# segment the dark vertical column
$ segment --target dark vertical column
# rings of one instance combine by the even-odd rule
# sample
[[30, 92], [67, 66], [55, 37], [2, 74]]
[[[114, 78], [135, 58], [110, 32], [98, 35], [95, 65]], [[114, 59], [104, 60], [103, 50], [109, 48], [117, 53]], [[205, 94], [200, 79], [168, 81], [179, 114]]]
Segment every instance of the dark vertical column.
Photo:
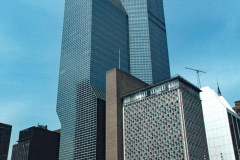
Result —
[[106, 116], [105, 118], [106, 112], [106, 106], [105, 101], [98, 99], [97, 100], [97, 148], [96, 159], [99, 160], [105, 160], [105, 129], [106, 127], [105, 128]]
[[236, 117], [232, 116], [233, 120], [235, 135], [236, 141], [237, 143], [237, 148], [238, 146], [237, 150], [238, 158], [239, 160], [239, 155], [240, 143], [239, 134], [239, 130], [237, 125], [237, 121]]
[[228, 112], [228, 116], [230, 128], [232, 139], [234, 151], [236, 160], [239, 160], [238, 149], [236, 138], [236, 133], [235, 132], [233, 119], [231, 114], [229, 113]]

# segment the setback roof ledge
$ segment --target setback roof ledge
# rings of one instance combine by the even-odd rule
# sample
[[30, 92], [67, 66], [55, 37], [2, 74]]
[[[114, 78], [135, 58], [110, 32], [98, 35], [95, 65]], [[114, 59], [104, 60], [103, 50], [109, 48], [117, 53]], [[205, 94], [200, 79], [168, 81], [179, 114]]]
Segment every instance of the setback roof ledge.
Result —
[[194, 85], [179, 75], [175, 75], [177, 76], [174, 76], [171, 78], [160, 82], [155, 84], [141, 89], [131, 92], [128, 93], [123, 95], [121, 98], [128, 96], [135, 93], [150, 89], [155, 87], [169, 82], [174, 80], [178, 80], [188, 85], [198, 92], [202, 92], [199, 88]]

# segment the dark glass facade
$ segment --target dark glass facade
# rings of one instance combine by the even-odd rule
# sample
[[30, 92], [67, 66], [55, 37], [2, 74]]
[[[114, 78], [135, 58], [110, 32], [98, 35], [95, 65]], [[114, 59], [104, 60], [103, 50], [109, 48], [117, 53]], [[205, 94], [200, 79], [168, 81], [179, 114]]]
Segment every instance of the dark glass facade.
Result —
[[11, 160], [58, 160], [59, 150], [59, 148], [60, 134], [56, 132], [41, 128], [37, 127], [32, 127], [27, 129], [20, 131], [18, 143], [13, 146], [12, 155]]
[[106, 71], [119, 67], [119, 49], [121, 50], [120, 61], [122, 70], [129, 72], [128, 35], [128, 17], [119, 0], [66, 0], [65, 5], [65, 9], [63, 31], [62, 47], [60, 63], [59, 80], [57, 107], [57, 111], [61, 124], [61, 132], [60, 151], [59, 160], [80, 160], [85, 159], [98, 160], [105, 159], [105, 77]]
[[121, 0], [126, 10], [129, 17], [129, 37], [130, 59], [130, 73], [141, 80], [149, 84], [154, 84], [163, 80], [170, 78], [170, 72], [168, 52], [167, 45], [167, 41], [165, 23], [163, 5], [163, 0]]
[[232, 112], [229, 113], [228, 111], [228, 117], [230, 128], [231, 135], [232, 139], [233, 148], [235, 157], [236, 160], [239, 160], [240, 158], [240, 119], [235, 117], [233, 114], [229, 114]]
[[8, 156], [9, 147], [10, 139], [11, 135], [12, 127], [11, 125], [7, 125], [7, 124], [0, 123], [0, 160], [7, 160]]

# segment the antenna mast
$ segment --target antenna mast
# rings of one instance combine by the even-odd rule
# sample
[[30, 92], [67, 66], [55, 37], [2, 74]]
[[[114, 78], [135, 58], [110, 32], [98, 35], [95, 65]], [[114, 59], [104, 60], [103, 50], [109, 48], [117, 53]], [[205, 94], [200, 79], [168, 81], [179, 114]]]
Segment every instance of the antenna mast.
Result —
[[206, 73], [206, 72], [196, 69], [185, 67], [185, 69], [191, 70], [196, 72], [197, 78], [197, 82], [200, 89], [201, 87], [200, 77], [199, 73]]

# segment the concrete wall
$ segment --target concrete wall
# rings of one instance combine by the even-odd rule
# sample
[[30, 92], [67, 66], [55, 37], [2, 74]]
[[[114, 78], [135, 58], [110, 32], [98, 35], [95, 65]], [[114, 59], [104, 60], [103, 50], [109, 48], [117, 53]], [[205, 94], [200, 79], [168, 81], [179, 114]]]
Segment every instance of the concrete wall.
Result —
[[122, 160], [124, 159], [123, 154], [123, 127], [122, 106], [122, 101], [121, 97], [127, 93], [149, 86], [147, 84], [129, 74], [122, 71], [118, 69], [112, 69], [106, 73], [106, 160]]

